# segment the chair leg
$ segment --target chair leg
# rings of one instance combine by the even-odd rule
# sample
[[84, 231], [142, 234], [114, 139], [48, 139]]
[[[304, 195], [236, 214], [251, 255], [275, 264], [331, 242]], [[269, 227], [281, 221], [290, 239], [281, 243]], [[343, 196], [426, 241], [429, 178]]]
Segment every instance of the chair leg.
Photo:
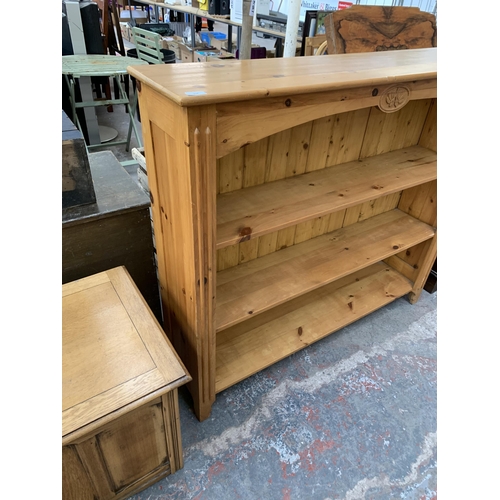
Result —
[[96, 98], [98, 99], [102, 99], [101, 83], [98, 82], [94, 84], [95, 94], [96, 92]]
[[[141, 124], [140, 110], [138, 104], [138, 99], [136, 99], [136, 106], [135, 110], [137, 119]], [[135, 78], [131, 76], [130, 78], [131, 78], [133, 86], [133, 95], [137, 96], [136, 91], [136, 86], [137, 88], [136, 80]]]
[[113, 80], [114, 86], [114, 92], [115, 98], [120, 95], [118, 84], [116, 80], [116, 79]]
[[130, 85], [130, 80], [129, 75], [124, 75], [124, 84], [125, 92], [127, 96], [127, 98], [129, 97]]
[[[105, 94], [107, 100], [111, 100], [111, 89], [109, 81], [109, 79], [105, 84], [104, 86]], [[107, 111], [109, 112], [113, 112], [113, 107], [114, 106], [110, 105], [107, 107]]]
[[[128, 100], [129, 96], [129, 76], [128, 74], [123, 76], [121, 80], [124, 85], [126, 96]], [[125, 104], [125, 112], [127, 112], [127, 107]]]
[[[125, 105], [129, 114], [129, 125], [126, 143], [126, 151], [128, 152], [130, 148], [131, 134], [133, 129], [138, 145], [138, 147], [142, 147], [142, 142], [135, 121], [135, 110], [137, 106], [137, 95], [135, 91], [131, 99], [127, 101], [129, 102]], [[116, 87], [119, 89], [119, 94], [122, 98], [126, 98], [124, 90], [120, 82], [120, 76], [115, 76]]]

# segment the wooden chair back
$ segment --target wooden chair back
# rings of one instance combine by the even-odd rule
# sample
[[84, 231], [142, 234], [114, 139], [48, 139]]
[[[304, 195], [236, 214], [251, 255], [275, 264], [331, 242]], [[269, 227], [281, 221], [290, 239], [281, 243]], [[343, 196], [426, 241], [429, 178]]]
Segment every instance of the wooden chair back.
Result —
[[420, 8], [399, 6], [392, 7], [356, 5], [346, 9], [336, 11], [326, 16], [324, 21], [326, 36], [328, 43], [328, 54], [335, 54], [369, 52], [408, 49], [429, 48], [437, 46], [437, 36], [436, 17], [431, 13], [420, 11]]
[[163, 58], [163, 54], [161, 51], [161, 35], [138, 27], [132, 27], [134, 44], [136, 46], [138, 58], [153, 64], [164, 64]]
[[319, 49], [323, 47], [324, 44], [326, 44], [326, 35], [322, 34], [312, 37], [306, 37], [305, 42], [305, 48], [304, 55], [307, 56], [317, 55], [321, 55], [323, 53]]

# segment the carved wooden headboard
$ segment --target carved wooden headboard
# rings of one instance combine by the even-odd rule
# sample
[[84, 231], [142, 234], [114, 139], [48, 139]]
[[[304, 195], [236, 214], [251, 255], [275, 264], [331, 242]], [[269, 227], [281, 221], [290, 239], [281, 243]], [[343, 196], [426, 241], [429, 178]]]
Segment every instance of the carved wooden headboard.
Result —
[[336, 11], [325, 17], [325, 27], [329, 54], [368, 52], [408, 49], [429, 48], [437, 46], [437, 36], [436, 17], [432, 14], [413, 7], [398, 7], [364, 6], [358, 5], [342, 10]]

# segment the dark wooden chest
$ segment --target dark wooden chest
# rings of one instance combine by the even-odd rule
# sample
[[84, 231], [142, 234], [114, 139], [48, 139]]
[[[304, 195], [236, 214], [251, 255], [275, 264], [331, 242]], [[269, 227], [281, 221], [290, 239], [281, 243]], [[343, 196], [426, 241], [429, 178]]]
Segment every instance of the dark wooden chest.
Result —
[[150, 199], [120, 164], [111, 151], [89, 153], [88, 158], [96, 195], [95, 203], [63, 209], [62, 220], [62, 284], [119, 266], [125, 266], [156, 317], [161, 323], [161, 312], [150, 211]]

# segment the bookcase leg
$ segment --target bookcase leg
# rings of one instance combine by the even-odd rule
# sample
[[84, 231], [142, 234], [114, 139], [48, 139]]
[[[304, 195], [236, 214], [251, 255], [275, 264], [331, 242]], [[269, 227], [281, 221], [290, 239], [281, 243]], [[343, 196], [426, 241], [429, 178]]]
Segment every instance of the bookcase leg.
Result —
[[414, 305], [418, 300], [423, 289], [437, 255], [437, 231], [436, 233], [430, 242], [429, 247], [423, 256], [422, 261], [419, 265], [419, 270], [416, 280], [415, 278], [414, 286], [412, 291], [409, 295], [409, 302]]

